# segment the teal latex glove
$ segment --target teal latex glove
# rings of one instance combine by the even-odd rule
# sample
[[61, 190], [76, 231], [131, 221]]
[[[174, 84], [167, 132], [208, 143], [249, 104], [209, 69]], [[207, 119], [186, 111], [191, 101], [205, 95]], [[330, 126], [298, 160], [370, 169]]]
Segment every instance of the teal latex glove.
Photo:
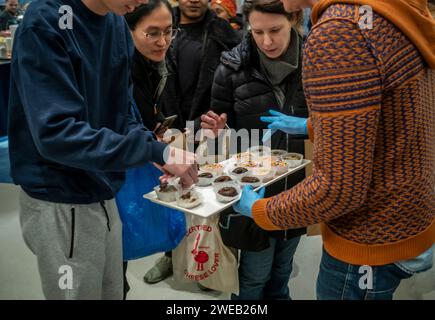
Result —
[[254, 191], [253, 190], [252, 186], [245, 186], [243, 189], [241, 197], [239, 201], [234, 206], [233, 204], [233, 209], [237, 212], [243, 215], [250, 217], [252, 217], [252, 207], [255, 202], [256, 201], [260, 199], [264, 198], [265, 190], [263, 186], [258, 192], [258, 193]]
[[303, 118], [291, 116], [289, 116], [274, 110], [269, 110], [269, 113], [273, 116], [263, 116], [259, 119], [264, 122], [269, 123], [268, 127], [269, 129], [263, 137], [262, 141], [264, 142], [270, 139], [273, 134], [278, 130], [280, 130], [288, 134], [293, 135], [307, 135], [307, 118]]

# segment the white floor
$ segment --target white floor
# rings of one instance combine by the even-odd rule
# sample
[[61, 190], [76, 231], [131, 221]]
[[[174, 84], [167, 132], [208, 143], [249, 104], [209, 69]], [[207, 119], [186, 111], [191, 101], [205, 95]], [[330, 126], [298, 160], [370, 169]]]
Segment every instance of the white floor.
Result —
[[[0, 299], [43, 299], [35, 257], [26, 247], [22, 239], [18, 217], [18, 198], [17, 187], [9, 184], [0, 184]], [[159, 254], [130, 262], [127, 275], [131, 288], [128, 299], [194, 300], [199, 299], [228, 299], [228, 295], [215, 292], [204, 292], [198, 289], [195, 284], [179, 284], [170, 279], [154, 285], [149, 285], [143, 282], [142, 278], [145, 272], [152, 266]], [[292, 297], [294, 299], [315, 299], [315, 282], [320, 261], [321, 243], [320, 237], [303, 237], [295, 256], [295, 270], [289, 283]], [[396, 294], [394, 299], [416, 299], [435, 300], [435, 267], [431, 271], [414, 276], [410, 279], [403, 281]]]

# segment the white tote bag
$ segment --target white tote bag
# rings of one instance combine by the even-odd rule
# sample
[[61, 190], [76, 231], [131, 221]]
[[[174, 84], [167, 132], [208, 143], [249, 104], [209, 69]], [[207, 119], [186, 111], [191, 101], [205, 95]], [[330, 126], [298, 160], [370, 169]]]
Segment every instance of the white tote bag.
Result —
[[177, 281], [193, 281], [198, 282], [208, 288], [223, 292], [238, 294], [239, 290], [238, 265], [237, 252], [233, 249], [225, 246], [221, 238], [218, 224], [219, 220], [219, 214], [206, 218], [194, 215], [186, 214], [186, 222], [187, 230], [184, 238], [173, 252], [173, 261], [174, 279]]

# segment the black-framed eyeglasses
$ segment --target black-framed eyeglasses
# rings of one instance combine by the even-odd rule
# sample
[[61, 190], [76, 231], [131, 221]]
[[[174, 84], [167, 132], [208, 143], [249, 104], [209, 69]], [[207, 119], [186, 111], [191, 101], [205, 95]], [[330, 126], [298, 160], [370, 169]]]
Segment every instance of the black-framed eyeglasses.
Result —
[[142, 31], [143, 35], [149, 40], [152, 41], [156, 41], [160, 40], [161, 37], [165, 38], [165, 40], [170, 40], [175, 38], [179, 31], [179, 29], [177, 28], [173, 28], [163, 31], [157, 31], [149, 32], [149, 33]]

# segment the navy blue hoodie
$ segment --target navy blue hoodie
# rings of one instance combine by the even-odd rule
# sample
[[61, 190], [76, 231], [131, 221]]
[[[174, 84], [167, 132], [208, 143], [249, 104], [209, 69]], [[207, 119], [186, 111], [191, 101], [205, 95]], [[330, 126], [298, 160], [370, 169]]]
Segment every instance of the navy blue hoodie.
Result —
[[[11, 86], [9, 108], [9, 147], [12, 177], [31, 197], [52, 202], [85, 204], [113, 198], [122, 185], [126, 169], [143, 165], [150, 160], [162, 164], [165, 145], [154, 140], [152, 133], [129, 117], [130, 66], [134, 48], [127, 26], [123, 18], [110, 13], [105, 16], [100, 16], [92, 12], [79, 0], [39, 0], [31, 4], [22, 23], [17, 31], [11, 68]], [[59, 28], [60, 13], [59, 8], [63, 5], [69, 5], [73, 11], [72, 29]]]

